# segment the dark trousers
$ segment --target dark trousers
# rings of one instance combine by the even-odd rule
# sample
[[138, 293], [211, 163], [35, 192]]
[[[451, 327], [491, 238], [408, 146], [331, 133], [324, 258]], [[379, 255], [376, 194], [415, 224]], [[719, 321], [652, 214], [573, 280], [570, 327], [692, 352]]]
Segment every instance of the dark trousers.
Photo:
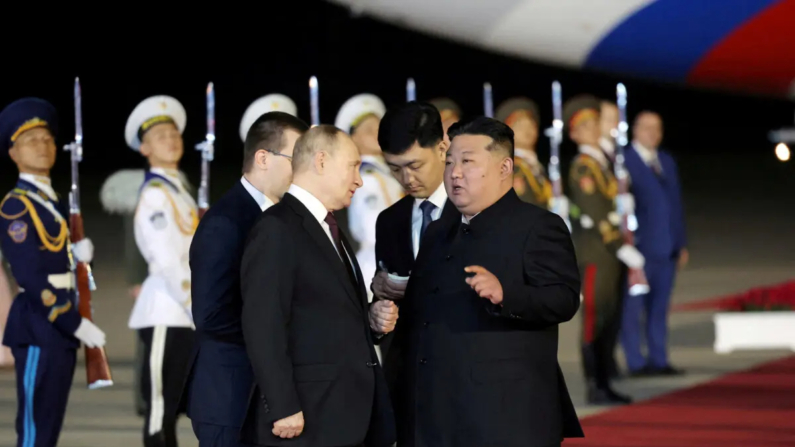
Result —
[[143, 435], [144, 447], [177, 447], [176, 427], [178, 415], [185, 413], [184, 403], [181, 408], [179, 404], [183, 384], [194, 342], [194, 332], [191, 328], [156, 326], [139, 330], [139, 336], [144, 345], [143, 372], [141, 376], [141, 385], [144, 392], [146, 414]]
[[616, 337], [615, 333], [621, 317], [621, 308], [618, 306], [621, 294], [620, 282], [622, 277], [622, 268], [620, 263], [611, 259], [604, 262], [592, 263], [581, 266], [583, 295], [582, 310], [582, 357], [584, 372], [586, 380], [595, 382], [598, 387], [604, 387], [609, 385], [611, 364], [614, 360], [614, 351]]
[[36, 346], [11, 348], [15, 361], [18, 408], [16, 420], [17, 447], [51, 447], [57, 445], [64, 418], [76, 364], [76, 350], [43, 348]]
[[[663, 368], [668, 366], [667, 349], [667, 320], [671, 295], [673, 289], [676, 270], [676, 260], [661, 260], [647, 259], [644, 270], [647, 276], [650, 288], [649, 293], [643, 296], [624, 298], [624, 309], [622, 321], [621, 341], [630, 371], [636, 371], [648, 365], [653, 368]], [[648, 347], [648, 360], [641, 352], [641, 314], [645, 314], [646, 330], [646, 339]]]

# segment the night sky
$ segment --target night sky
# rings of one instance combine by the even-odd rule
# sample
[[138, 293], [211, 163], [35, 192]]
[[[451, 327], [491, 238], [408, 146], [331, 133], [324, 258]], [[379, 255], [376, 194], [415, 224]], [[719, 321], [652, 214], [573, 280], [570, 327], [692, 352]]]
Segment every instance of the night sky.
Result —
[[[83, 174], [103, 178], [117, 169], [143, 167], [143, 159], [126, 146], [123, 134], [127, 117], [138, 103], [149, 95], [168, 94], [180, 100], [189, 112], [184, 136], [186, 152], [183, 168], [197, 182], [199, 155], [192, 148], [204, 138], [204, 93], [207, 81], [215, 82], [217, 135], [214, 171], [238, 171], [242, 156], [238, 128], [244, 109], [257, 98], [272, 91], [289, 95], [299, 106], [299, 116], [309, 122], [308, 77], [318, 75], [320, 86], [321, 122], [332, 124], [339, 106], [350, 96], [364, 92], [376, 93], [389, 105], [405, 100], [405, 81], [408, 76], [416, 79], [418, 100], [447, 95], [460, 103], [466, 114], [482, 114], [482, 85], [485, 80], [493, 84], [495, 106], [510, 96], [525, 95], [535, 99], [541, 109], [543, 127], [549, 127], [552, 113], [550, 83], [556, 79], [562, 83], [564, 100], [583, 92], [614, 99], [616, 82], [627, 84], [630, 119], [642, 108], [660, 111], [666, 123], [664, 144], [683, 164], [748, 156], [755, 160], [773, 160], [762, 168], [794, 173], [792, 163], [781, 164], [773, 159], [773, 144], [766, 139], [769, 130], [793, 125], [795, 106], [791, 101], [665, 85], [592, 73], [565, 70], [492, 54], [398, 28], [368, 18], [352, 16], [347, 10], [319, 1], [282, 2], [277, 15], [272, 2], [228, 12], [216, 3], [207, 11], [198, 7], [173, 18], [165, 12], [136, 11], [136, 18], [148, 18], [146, 22], [132, 22], [132, 15], [93, 17], [84, 12], [59, 14], [46, 50], [22, 55], [4, 69], [4, 87], [0, 92], [1, 107], [22, 96], [38, 96], [53, 102], [61, 114], [60, 148], [73, 137], [72, 82], [79, 74], [83, 89], [84, 149]], [[7, 158], [0, 160], [0, 188], [9, 190], [17, 175]], [[30, 20], [8, 25], [7, 34], [23, 38], [35, 36]], [[53, 176], [68, 176], [66, 157], [61, 155]], [[542, 137], [538, 149], [544, 163], [548, 157], [548, 140]], [[564, 160], [573, 156], [574, 146], [567, 140], [563, 148]], [[213, 197], [226, 187], [213, 184]]]

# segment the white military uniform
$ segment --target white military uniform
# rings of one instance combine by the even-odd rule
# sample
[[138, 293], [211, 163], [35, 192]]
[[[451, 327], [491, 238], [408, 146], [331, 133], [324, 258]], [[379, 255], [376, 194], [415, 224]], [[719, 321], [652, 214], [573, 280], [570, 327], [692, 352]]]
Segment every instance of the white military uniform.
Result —
[[[145, 366], [141, 378], [146, 404], [144, 435], [144, 445], [163, 447], [175, 445], [177, 415], [184, 412], [184, 408], [178, 408], [179, 398], [193, 347], [194, 327], [191, 311], [191, 289], [189, 259], [190, 245], [199, 220], [197, 203], [187, 190], [179, 171], [152, 167], [147, 173], [140, 191], [134, 217], [134, 235], [137, 247], [148, 265], [148, 274], [143, 283], [128, 322], [129, 327], [137, 330], [145, 348], [144, 357]], [[125, 134], [128, 145], [134, 150], [139, 150], [141, 133], [160, 123], [171, 122], [182, 133], [185, 127], [186, 117], [184, 108], [176, 99], [166, 96], [155, 96], [145, 100], [138, 105], [128, 119]]]
[[[372, 300], [371, 282], [377, 270], [375, 254], [376, 231], [375, 227], [378, 214], [402, 198], [405, 193], [401, 185], [391, 174], [390, 170], [381, 156], [363, 155], [360, 173], [364, 184], [353, 196], [348, 212], [349, 232], [359, 245], [356, 255], [363, 277], [369, 300]], [[382, 101], [373, 94], [360, 94], [349, 99], [341, 108], [334, 125], [347, 133], [366, 115], [375, 114], [380, 120], [387, 111]]]
[[274, 93], [259, 98], [249, 105], [244, 114], [241, 120], [239, 129], [241, 140], [245, 142], [247, 134], [250, 128], [257, 119], [264, 114], [270, 112], [283, 112], [297, 117], [297, 106], [290, 98], [282, 94]]

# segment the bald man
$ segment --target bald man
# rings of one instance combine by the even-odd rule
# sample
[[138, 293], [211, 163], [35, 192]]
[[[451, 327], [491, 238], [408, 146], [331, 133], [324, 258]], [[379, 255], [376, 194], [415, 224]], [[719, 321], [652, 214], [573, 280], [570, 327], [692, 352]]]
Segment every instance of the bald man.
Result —
[[387, 447], [395, 441], [394, 419], [385, 380], [374, 346], [374, 339], [393, 330], [397, 319], [397, 305], [385, 299], [368, 306], [364, 277], [346, 234], [339, 226], [334, 213], [349, 206], [354, 193], [363, 183], [359, 170], [362, 158], [352, 138], [335, 126], [321, 125], [309, 129], [296, 141], [292, 156], [293, 180], [280, 202], [262, 213], [250, 231], [241, 262], [242, 329], [247, 352], [253, 368], [254, 386], [241, 432], [241, 442], [270, 446], [297, 445], [308, 447], [358, 446]]
[[[644, 111], [637, 116], [632, 130], [633, 144], [625, 153], [626, 166], [632, 179], [631, 190], [635, 200], [635, 209], [638, 225], [635, 235], [636, 246], [646, 259], [644, 268], [650, 287], [650, 293], [644, 296], [632, 297], [625, 294], [621, 336], [621, 342], [624, 349], [630, 376], [674, 375], [683, 373], [669, 364], [667, 354], [667, 318], [671, 294], [677, 269], [684, 266], [688, 260], [687, 244], [680, 186], [676, 165], [670, 154], [659, 147], [663, 136], [663, 125], [661, 117], [657, 113]], [[645, 329], [648, 346], [648, 357], [641, 354], [640, 331]]]

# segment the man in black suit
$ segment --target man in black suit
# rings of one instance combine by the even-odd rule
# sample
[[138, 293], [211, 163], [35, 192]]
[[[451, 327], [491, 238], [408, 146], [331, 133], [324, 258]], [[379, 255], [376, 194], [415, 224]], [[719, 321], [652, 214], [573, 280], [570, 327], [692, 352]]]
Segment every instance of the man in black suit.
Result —
[[196, 329], [197, 341], [186, 382], [185, 390], [188, 401], [188, 414], [201, 447], [228, 447], [241, 446], [238, 439], [253, 382], [251, 366], [246, 352], [241, 321], [242, 303], [240, 285], [240, 265], [247, 234], [258, 216], [266, 209], [278, 202], [289, 186], [292, 178], [291, 158], [296, 140], [308, 129], [308, 125], [298, 118], [284, 112], [269, 112], [260, 116], [249, 129], [244, 145], [243, 176], [227, 193], [210, 208], [201, 221], [193, 238], [190, 251], [192, 294], [192, 310]]
[[344, 132], [332, 126], [320, 125], [310, 129], [297, 141], [292, 162], [294, 179], [282, 201], [262, 214], [249, 235], [242, 262], [243, 331], [256, 382], [242, 431], [243, 440], [250, 443], [271, 446], [291, 445], [313, 447], [350, 446], [386, 447], [395, 441], [394, 419], [384, 378], [373, 344], [373, 336], [391, 331], [397, 318], [397, 307], [390, 301], [382, 301], [369, 306], [361, 271], [346, 236], [337, 224], [333, 212], [348, 206], [354, 193], [362, 184], [359, 168], [361, 161], [356, 145]]
[[507, 125], [489, 118], [480, 117], [452, 125], [449, 131], [451, 146], [447, 153], [444, 180], [449, 199], [458, 210], [429, 225], [401, 306], [401, 330], [397, 334], [406, 345], [403, 367], [399, 375], [397, 412], [399, 447], [535, 447], [560, 446], [564, 437], [582, 437], [582, 432], [557, 362], [558, 324], [572, 319], [579, 306], [580, 280], [573, 245], [564, 221], [549, 211], [521, 201], [513, 189], [513, 133]]
[[[380, 268], [373, 280], [372, 287], [376, 299], [399, 300], [404, 296], [407, 281], [393, 278], [397, 276], [405, 278], [410, 276], [420, 245], [421, 238], [430, 223], [440, 218], [446, 205], [451, 213], [455, 208], [448, 200], [443, 181], [445, 156], [449, 144], [444, 141], [444, 133], [440, 114], [432, 104], [421, 102], [408, 102], [389, 109], [382, 119], [379, 128], [378, 141], [391, 172], [408, 194], [402, 199], [380, 213], [376, 222], [376, 264]], [[399, 326], [379, 341], [387, 381], [392, 384], [396, 378], [392, 374], [398, 370], [397, 365], [401, 357], [399, 349], [392, 350], [392, 344]]]

